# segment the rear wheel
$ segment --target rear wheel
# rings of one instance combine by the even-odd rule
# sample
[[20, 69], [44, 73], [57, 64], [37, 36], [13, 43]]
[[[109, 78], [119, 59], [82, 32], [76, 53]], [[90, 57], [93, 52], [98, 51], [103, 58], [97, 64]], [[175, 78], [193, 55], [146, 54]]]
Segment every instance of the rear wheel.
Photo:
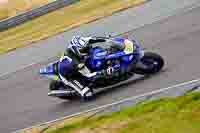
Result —
[[136, 74], [143, 74], [141, 75], [150, 74], [154, 74], [158, 72], [162, 69], [164, 65], [164, 61], [162, 57], [159, 55], [155, 53], [150, 52], [146, 52], [143, 57], [137, 65], [135, 71]]
[[53, 81], [55, 80], [51, 81], [49, 85], [49, 89], [50, 91], [57, 90], [61, 87], [62, 83], [57, 81]]
[[76, 96], [60, 96], [57, 98], [64, 100], [72, 100], [76, 99]]
[[[72, 91], [72, 93], [67, 94], [62, 96], [53, 96], [56, 97], [60, 99], [67, 100], [72, 100], [76, 98], [74, 97], [78, 96], [74, 93], [76, 92], [74, 92], [73, 91], [71, 88], [67, 87], [68, 88], [64, 87], [66, 90]], [[61, 90], [59, 89], [63, 88], [63, 83], [58, 81], [51, 81], [49, 86], [49, 90], [52, 91]]]

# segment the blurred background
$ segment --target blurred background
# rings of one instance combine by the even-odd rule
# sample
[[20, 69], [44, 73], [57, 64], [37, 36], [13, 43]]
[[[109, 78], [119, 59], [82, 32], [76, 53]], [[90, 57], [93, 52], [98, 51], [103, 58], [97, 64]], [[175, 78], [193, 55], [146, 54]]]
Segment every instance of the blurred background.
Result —
[[13, 16], [26, 11], [33, 9], [48, 3], [51, 2], [56, 1], [54, 0], [0, 0], [0, 20]]

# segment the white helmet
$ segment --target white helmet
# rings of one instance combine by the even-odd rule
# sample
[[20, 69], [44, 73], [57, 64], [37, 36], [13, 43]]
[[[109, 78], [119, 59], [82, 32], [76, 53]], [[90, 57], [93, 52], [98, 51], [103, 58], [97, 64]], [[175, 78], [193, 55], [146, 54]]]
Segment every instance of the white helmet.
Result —
[[86, 47], [88, 46], [88, 42], [90, 42], [86, 39], [88, 38], [80, 37], [79, 42], [80, 45], [85, 48]]
[[71, 41], [71, 42], [73, 45], [74, 46], [78, 48], [80, 50], [85, 48], [88, 47], [89, 40], [87, 39], [89, 38], [77, 36], [74, 36]]

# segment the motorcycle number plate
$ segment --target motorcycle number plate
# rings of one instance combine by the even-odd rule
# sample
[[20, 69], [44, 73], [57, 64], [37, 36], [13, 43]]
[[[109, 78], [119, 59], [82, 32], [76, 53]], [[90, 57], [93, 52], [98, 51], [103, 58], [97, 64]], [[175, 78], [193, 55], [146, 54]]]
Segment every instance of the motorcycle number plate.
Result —
[[125, 47], [124, 52], [127, 54], [129, 54], [133, 53], [134, 49], [133, 43], [131, 41], [127, 40], [125, 40], [124, 45], [125, 43]]

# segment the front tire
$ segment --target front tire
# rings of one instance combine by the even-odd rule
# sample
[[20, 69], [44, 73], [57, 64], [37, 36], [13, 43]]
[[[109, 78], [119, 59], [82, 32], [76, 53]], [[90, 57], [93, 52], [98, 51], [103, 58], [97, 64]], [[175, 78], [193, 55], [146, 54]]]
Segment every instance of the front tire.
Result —
[[146, 52], [143, 57], [140, 61], [138, 66], [136, 66], [135, 73], [138, 74], [146, 75], [147, 74], [154, 74], [158, 72], [163, 68], [164, 64], [164, 59], [159, 55], [155, 53], [150, 52]]

